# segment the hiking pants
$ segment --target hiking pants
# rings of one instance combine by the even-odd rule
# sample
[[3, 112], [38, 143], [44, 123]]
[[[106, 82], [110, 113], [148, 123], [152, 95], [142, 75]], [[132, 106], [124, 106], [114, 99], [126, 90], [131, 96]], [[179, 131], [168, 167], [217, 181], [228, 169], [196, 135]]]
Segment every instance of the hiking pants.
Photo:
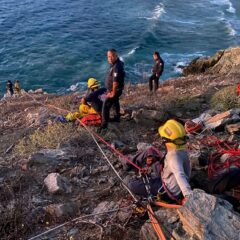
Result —
[[[126, 181], [124, 181], [131, 191], [135, 194], [143, 197], [147, 197], [148, 194], [147, 193], [144, 183], [142, 179], [134, 179], [136, 180], [130, 179], [126, 179]], [[156, 196], [158, 192], [158, 190], [162, 187], [162, 183], [161, 178], [157, 177], [155, 178], [151, 178], [149, 179], [150, 185], [151, 190], [150, 191], [152, 195]]]
[[111, 107], [114, 106], [115, 110], [115, 118], [120, 119], [120, 107], [119, 98], [122, 94], [122, 91], [118, 91], [113, 98], [108, 98], [104, 101], [102, 111], [102, 122], [101, 126], [105, 128], [107, 127], [109, 121], [110, 111]]
[[150, 78], [149, 79], [149, 90], [152, 91], [153, 89], [153, 81], [154, 83], [154, 91], [156, 91], [158, 89], [159, 85], [159, 77], [156, 77], [156, 74], [152, 74]]

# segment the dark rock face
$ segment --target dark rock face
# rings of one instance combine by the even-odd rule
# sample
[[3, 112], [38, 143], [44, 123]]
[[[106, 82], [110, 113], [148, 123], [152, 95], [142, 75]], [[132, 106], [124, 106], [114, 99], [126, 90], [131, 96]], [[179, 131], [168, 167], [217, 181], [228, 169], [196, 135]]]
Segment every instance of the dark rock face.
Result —
[[210, 57], [208, 57], [198, 58], [192, 61], [187, 67], [183, 69], [183, 74], [184, 76], [197, 74], [203, 73], [208, 74], [219, 74], [223, 75], [234, 74], [239, 74], [240, 72], [240, 47], [235, 47], [237, 48], [230, 48], [223, 51], [223, 50], [218, 51], [214, 56]]

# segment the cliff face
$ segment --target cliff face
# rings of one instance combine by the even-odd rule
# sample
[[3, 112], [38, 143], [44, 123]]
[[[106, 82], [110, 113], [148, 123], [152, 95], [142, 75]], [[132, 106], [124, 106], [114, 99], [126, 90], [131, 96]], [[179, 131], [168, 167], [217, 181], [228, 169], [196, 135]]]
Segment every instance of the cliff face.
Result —
[[197, 74], [201, 73], [208, 74], [219, 74], [224, 75], [235, 74], [239, 74], [240, 72], [240, 47], [236, 47], [234, 48], [230, 48], [225, 50], [221, 50], [217, 52], [214, 56], [208, 57], [199, 58], [194, 60], [185, 68], [184, 67], [183, 74], [184, 76]]
[[[69, 224], [58, 230], [52, 232], [44, 237], [55, 239], [105, 239], [120, 240], [140, 239], [139, 232], [145, 221], [134, 214], [132, 208], [124, 209], [132, 205], [132, 201], [107, 163], [87, 132], [73, 124], [60, 124], [55, 121], [58, 116], [64, 114], [48, 106], [52, 105], [77, 112], [80, 93], [66, 96], [58, 96], [37, 93], [6, 99], [0, 102], [0, 188], [1, 192], [0, 203], [1, 218], [0, 223], [0, 235], [7, 239], [28, 238], [75, 217], [91, 214], [95, 216]], [[240, 82], [240, 74], [236, 71], [239, 58], [237, 52], [238, 48], [221, 51], [210, 59], [201, 60], [209, 63], [208, 68], [202, 63], [198, 74], [168, 80], [161, 84], [160, 88], [155, 95], [149, 93], [147, 85], [138, 84], [133, 86], [127, 85], [121, 101], [122, 118], [120, 123], [110, 123], [109, 129], [103, 138], [125, 155], [131, 156], [136, 153], [138, 144], [142, 145], [153, 144], [164, 152], [158, 133], [158, 126], [169, 117], [174, 115], [183, 119], [192, 119], [197, 117], [207, 110], [207, 114], [212, 115], [219, 113], [219, 109], [215, 109], [215, 104], [223, 101], [221, 112], [233, 108], [240, 107], [236, 91], [236, 84]], [[239, 229], [239, 216], [228, 203], [220, 201], [215, 197], [196, 191], [189, 203], [180, 211], [162, 209], [157, 214], [160, 220], [176, 239], [187, 239], [191, 237], [198, 239], [225, 235], [220, 239], [234, 239], [235, 235], [228, 234], [218, 233], [218, 229], [234, 222], [233, 230]], [[208, 134], [231, 140], [234, 143], [239, 143], [239, 137], [236, 133], [239, 129], [235, 126], [230, 126], [231, 134], [224, 130], [226, 119], [221, 119], [217, 116], [219, 133], [213, 129], [192, 137], [189, 143], [189, 152], [193, 168], [191, 183], [194, 188], [200, 188], [206, 191], [207, 172], [206, 160], [209, 152], [201, 148], [200, 139]], [[128, 174], [123, 170], [118, 156], [114, 155], [104, 144], [100, 143], [105, 153], [123, 178]], [[147, 222], [142, 229], [141, 236], [146, 239], [157, 239], [155, 233]], [[230, 70], [226, 77], [224, 72], [226, 61]], [[239, 111], [235, 111], [234, 121], [238, 121]], [[228, 216], [232, 217], [223, 226], [224, 218]], [[205, 74], [216, 68], [217, 74]], [[110, 212], [106, 215], [97, 215], [102, 212]], [[200, 161], [205, 162], [204, 166], [200, 165]], [[209, 209], [208, 213], [200, 210]]]

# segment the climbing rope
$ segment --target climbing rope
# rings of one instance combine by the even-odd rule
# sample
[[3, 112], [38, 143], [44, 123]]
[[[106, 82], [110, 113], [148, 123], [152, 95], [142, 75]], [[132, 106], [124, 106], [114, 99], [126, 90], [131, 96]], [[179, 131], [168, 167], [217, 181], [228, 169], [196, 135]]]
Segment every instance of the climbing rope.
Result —
[[[134, 163], [120, 152], [116, 149], [114, 148], [106, 141], [96, 133], [92, 131], [78, 118], [76, 118], [77, 120], [85, 129], [90, 135], [96, 144], [102, 154], [114, 172], [122, 183], [123, 187], [127, 190], [133, 199], [137, 204], [138, 200], [131, 191], [125, 183], [110, 161], [97, 141], [96, 137], [97, 138], [114, 152], [120, 156], [137, 169], [142, 173], [144, 173], [144, 170]], [[149, 200], [149, 202], [146, 207], [148, 214], [154, 229], [159, 239], [164, 240], [166, 240], [166, 238], [154, 213], [152, 209], [150, 204], [153, 203], [157, 206], [170, 207], [171, 204], [166, 204], [159, 201], [155, 202], [153, 202]], [[71, 111], [57, 107], [54, 105], [48, 104], [44, 104], [36, 100], [34, 97], [27, 93], [27, 95], [33, 99], [33, 100], [41, 105], [46, 107], [55, 109], [60, 111], [63, 112], [69, 113]], [[43, 233], [43, 235], [44, 235], [54, 230], [64, 226], [65, 225], [78, 219], [81, 219], [81, 216], [80, 218], [74, 219], [66, 223], [65, 223]], [[176, 208], [176, 209], [181, 207], [181, 205], [172, 205], [171, 209], [172, 208]], [[42, 234], [41, 234], [33, 238], [28, 239], [33, 240], [40, 236], [42, 236]]]
[[44, 232], [40, 234], [30, 238], [27, 240], [34, 240], [39, 238], [53, 231], [63, 227], [71, 223], [76, 222], [83, 219], [96, 216], [100, 215], [104, 215], [110, 213], [119, 212], [117, 211], [123, 210], [130, 209], [130, 207], [121, 207], [123, 208], [119, 208], [103, 212], [90, 214], [75, 218], [69, 221], [59, 225]]
[[[232, 165], [233, 166], [240, 167], [240, 150], [239, 145], [238, 143], [233, 146], [229, 146], [231, 145], [226, 141], [221, 140], [219, 139], [215, 136], [207, 136], [201, 140], [201, 143], [211, 148], [212, 152], [210, 155], [208, 165], [208, 175], [209, 179], [210, 179], [217, 176], [226, 170], [227, 171], [229, 171]], [[220, 161], [220, 158], [224, 155], [227, 157], [224, 161]]]

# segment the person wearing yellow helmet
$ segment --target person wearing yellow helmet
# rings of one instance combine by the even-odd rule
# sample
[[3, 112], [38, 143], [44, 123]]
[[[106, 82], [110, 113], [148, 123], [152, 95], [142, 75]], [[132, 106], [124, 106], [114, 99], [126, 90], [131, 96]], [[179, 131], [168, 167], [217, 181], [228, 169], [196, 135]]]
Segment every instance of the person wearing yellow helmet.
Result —
[[159, 133], [166, 148], [166, 155], [164, 161], [164, 166], [161, 173], [162, 180], [164, 192], [165, 190], [171, 199], [173, 197], [177, 198], [182, 195], [186, 198], [190, 195], [191, 191], [191, 187], [189, 181], [191, 171], [190, 162], [188, 155], [185, 148], [186, 144], [186, 133], [183, 125], [175, 120], [172, 119], [167, 121], [164, 125], [160, 126]]
[[[80, 107], [81, 109], [79, 110], [86, 110], [86, 107], [93, 108], [96, 114], [97, 113], [101, 115], [102, 107], [104, 99], [105, 101], [107, 89], [103, 87], [104, 88], [100, 88], [100, 83], [94, 78], [89, 78], [88, 81], [87, 85], [89, 90], [84, 98], [82, 98]], [[91, 113], [93, 112], [91, 111], [90, 111]]]

